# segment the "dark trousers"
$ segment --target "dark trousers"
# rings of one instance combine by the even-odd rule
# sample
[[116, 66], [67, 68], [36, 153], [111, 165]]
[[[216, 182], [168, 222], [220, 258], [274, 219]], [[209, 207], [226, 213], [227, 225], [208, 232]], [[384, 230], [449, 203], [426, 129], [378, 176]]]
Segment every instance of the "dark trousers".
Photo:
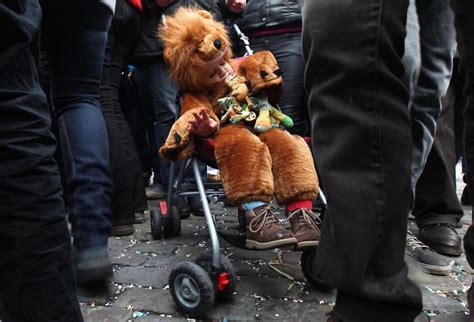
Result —
[[37, 0], [20, 0], [0, 3], [0, 29], [9, 32], [4, 32], [0, 46], [0, 286], [0, 320], [5, 322], [16, 321], [83, 321], [77, 300], [75, 281], [72, 264], [70, 236], [67, 225], [58, 168], [53, 156], [56, 148], [56, 142], [50, 130], [51, 119], [45, 96], [39, 84], [37, 67], [38, 49], [38, 33], [41, 16], [41, 11]]
[[303, 22], [303, 51], [307, 62], [305, 74], [306, 87], [309, 92], [309, 108], [313, 134], [313, 146], [319, 173], [324, 182], [328, 206], [322, 229], [321, 239], [317, 255], [316, 268], [327, 282], [338, 290], [334, 311], [345, 321], [412, 321], [421, 312], [422, 302], [420, 289], [407, 278], [407, 267], [404, 261], [406, 231], [410, 198], [411, 140], [411, 127], [408, 109], [408, 92], [402, 81], [404, 70], [401, 60], [404, 53], [405, 30], [408, 1], [362, 0], [358, 1], [306, 0], [302, 2]]
[[126, 71], [127, 63], [132, 49], [138, 38], [140, 22], [139, 17], [139, 12], [125, 0], [118, 0], [116, 7], [116, 11], [109, 30], [107, 43], [105, 51], [104, 65], [100, 90], [100, 100], [102, 111], [106, 125], [109, 143], [110, 161], [110, 169], [112, 181], [112, 194], [111, 199], [113, 224], [131, 224], [135, 221], [134, 212], [147, 210], [146, 199], [140, 162], [131, 133], [130, 129], [121, 109], [119, 93], [122, 73]]
[[256, 52], [264, 50], [270, 50], [274, 55], [282, 72], [282, 77], [284, 81], [284, 91], [279, 104], [282, 111], [293, 119], [294, 124], [293, 128], [289, 129], [290, 133], [303, 136], [310, 135], [310, 129], [308, 112], [307, 107], [307, 97], [305, 93], [303, 81], [304, 79], [304, 69], [305, 63], [301, 51], [301, 33], [286, 33], [281, 34], [259, 37], [250, 40], [251, 48]]
[[[467, 100], [464, 111], [464, 155], [467, 165], [467, 176], [468, 186], [474, 187], [474, 93], [474, 21], [472, 18], [474, 15], [474, 2], [467, 0], [452, 0], [455, 13], [455, 21], [459, 48], [466, 81], [465, 92]], [[474, 265], [474, 226], [472, 223], [464, 238], [464, 246], [467, 259], [472, 268]], [[474, 188], [470, 190], [472, 200]]]
[[463, 211], [456, 192], [456, 184], [455, 167], [462, 153], [462, 130], [463, 124], [462, 111], [465, 103], [460, 92], [463, 83], [461, 75], [459, 73], [458, 68], [454, 68], [453, 75], [447, 94], [443, 102], [443, 106], [440, 114], [436, 122], [436, 127], [434, 141], [432, 148], [428, 156], [425, 167], [416, 185], [414, 207], [412, 212], [416, 219], [418, 226], [432, 224], [445, 223], [454, 225], [463, 217]]
[[66, 183], [67, 205], [75, 246], [81, 248], [96, 246], [106, 246], [111, 224], [111, 214], [110, 203], [111, 185], [109, 169], [109, 155], [107, 133], [99, 102], [99, 89], [107, 35], [112, 13], [106, 6], [95, 0], [46, 0], [41, 2], [43, 9], [43, 25], [46, 46], [51, 72], [53, 103], [58, 123], [61, 148], [65, 169]]
[[173, 124], [179, 113], [179, 108], [176, 103], [177, 94], [178, 90], [176, 85], [169, 76], [167, 67], [162, 59], [157, 58], [156, 60], [145, 65], [138, 66], [136, 76], [139, 91], [140, 99], [144, 109], [146, 125], [148, 129], [148, 137], [151, 148], [151, 157], [155, 159], [154, 172], [155, 170], [155, 183], [161, 183], [166, 190], [169, 180], [170, 162], [161, 157], [158, 153], [158, 149], [163, 145]]

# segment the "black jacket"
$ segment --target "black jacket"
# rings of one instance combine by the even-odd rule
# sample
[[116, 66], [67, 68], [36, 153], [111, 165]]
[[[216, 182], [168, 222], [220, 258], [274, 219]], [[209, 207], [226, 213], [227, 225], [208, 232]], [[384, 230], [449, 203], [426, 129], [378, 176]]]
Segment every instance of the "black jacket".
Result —
[[238, 24], [244, 33], [249, 33], [253, 31], [280, 26], [292, 23], [301, 23], [302, 20], [301, 9], [296, 0], [249, 0], [247, 6], [243, 14], [241, 19], [238, 20]]
[[159, 25], [162, 21], [163, 15], [168, 15], [174, 13], [180, 6], [198, 6], [213, 13], [216, 13], [216, 8], [215, 1], [211, 0], [175, 0], [170, 6], [163, 8], [156, 5], [154, 0], [142, 0], [143, 10], [141, 20], [141, 31], [134, 53], [134, 61], [139, 65], [148, 63], [158, 59], [163, 59], [163, 52], [164, 46], [161, 40], [155, 36]]

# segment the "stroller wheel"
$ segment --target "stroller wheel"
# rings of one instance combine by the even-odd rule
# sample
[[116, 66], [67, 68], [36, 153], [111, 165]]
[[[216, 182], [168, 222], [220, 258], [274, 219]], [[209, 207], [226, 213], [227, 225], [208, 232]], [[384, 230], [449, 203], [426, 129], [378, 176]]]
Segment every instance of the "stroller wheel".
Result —
[[303, 274], [308, 282], [316, 289], [323, 291], [330, 291], [332, 288], [323, 281], [320, 275], [316, 272], [315, 267], [316, 257], [317, 251], [303, 251], [301, 258], [301, 266]]
[[215, 297], [214, 292], [214, 286], [207, 272], [200, 266], [192, 262], [183, 262], [176, 265], [172, 271], [169, 278], [170, 291], [174, 301], [183, 313], [190, 314], [194, 316], [204, 316], [213, 306]]
[[166, 216], [164, 221], [163, 232], [165, 238], [166, 238], [174, 236], [178, 236], [180, 235], [181, 227], [181, 219], [179, 211], [177, 207], [173, 206], [172, 206], [170, 210]]
[[161, 213], [159, 209], [155, 208], [152, 208], [150, 214], [151, 233], [153, 238], [156, 239], [161, 239], [164, 221], [164, 220]]
[[[214, 279], [215, 285], [214, 284], [216, 301], [221, 300], [225, 300], [232, 296], [235, 291], [236, 287], [236, 275], [232, 264], [228, 258], [220, 253], [220, 261], [221, 269], [218, 273], [227, 273], [228, 284], [221, 290], [218, 284], [219, 282], [218, 276]], [[195, 260], [195, 263], [202, 267], [209, 275], [213, 271], [212, 266], [212, 252], [205, 251], [199, 254]]]

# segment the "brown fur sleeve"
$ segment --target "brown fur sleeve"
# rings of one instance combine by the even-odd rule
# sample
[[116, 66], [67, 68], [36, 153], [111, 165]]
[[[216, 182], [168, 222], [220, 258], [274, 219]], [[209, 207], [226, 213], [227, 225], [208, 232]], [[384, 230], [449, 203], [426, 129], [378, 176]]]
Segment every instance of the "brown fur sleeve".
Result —
[[181, 115], [175, 122], [172, 127], [164, 144], [160, 149], [160, 154], [166, 159], [172, 161], [177, 161], [189, 156], [194, 152], [195, 147], [194, 140], [194, 136], [190, 131], [190, 126], [189, 121], [194, 119], [193, 113], [198, 113], [204, 108], [209, 115], [209, 116], [217, 122], [219, 130], [219, 119], [211, 108], [208, 100], [204, 96], [200, 97], [198, 96], [184, 95], [181, 105]]

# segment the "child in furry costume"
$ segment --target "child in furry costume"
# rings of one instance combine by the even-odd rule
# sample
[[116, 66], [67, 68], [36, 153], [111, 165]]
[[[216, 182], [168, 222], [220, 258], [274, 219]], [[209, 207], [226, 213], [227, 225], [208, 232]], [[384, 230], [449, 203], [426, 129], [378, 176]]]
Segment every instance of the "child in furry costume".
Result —
[[[194, 152], [196, 140], [208, 137], [215, 137], [215, 156], [227, 197], [232, 204], [239, 205], [245, 210], [246, 224], [246, 244], [247, 248], [264, 249], [289, 245], [295, 245], [296, 249], [318, 246], [320, 234], [316, 216], [311, 212], [312, 204], [318, 193], [318, 182], [311, 153], [305, 141], [301, 137], [292, 135], [282, 129], [274, 128], [258, 135], [252, 132], [252, 128], [242, 124], [221, 124], [217, 114], [221, 108], [217, 101], [222, 98], [230, 95], [230, 90], [225, 81], [226, 77], [235, 74], [231, 57], [230, 42], [224, 26], [212, 19], [211, 14], [206, 11], [189, 8], [181, 8], [172, 16], [166, 17], [165, 24], [160, 27], [158, 34], [165, 43], [164, 57], [169, 65], [171, 74], [183, 92], [181, 115], [172, 128], [166, 142], [160, 149], [162, 156], [173, 161], [189, 156]], [[244, 78], [249, 90], [253, 93], [265, 92], [271, 105], [275, 106], [281, 94], [282, 82], [276, 60], [269, 51], [258, 53], [244, 58], [235, 68], [238, 76]], [[268, 205], [274, 195], [279, 204], [286, 205], [291, 231], [282, 227]]]

